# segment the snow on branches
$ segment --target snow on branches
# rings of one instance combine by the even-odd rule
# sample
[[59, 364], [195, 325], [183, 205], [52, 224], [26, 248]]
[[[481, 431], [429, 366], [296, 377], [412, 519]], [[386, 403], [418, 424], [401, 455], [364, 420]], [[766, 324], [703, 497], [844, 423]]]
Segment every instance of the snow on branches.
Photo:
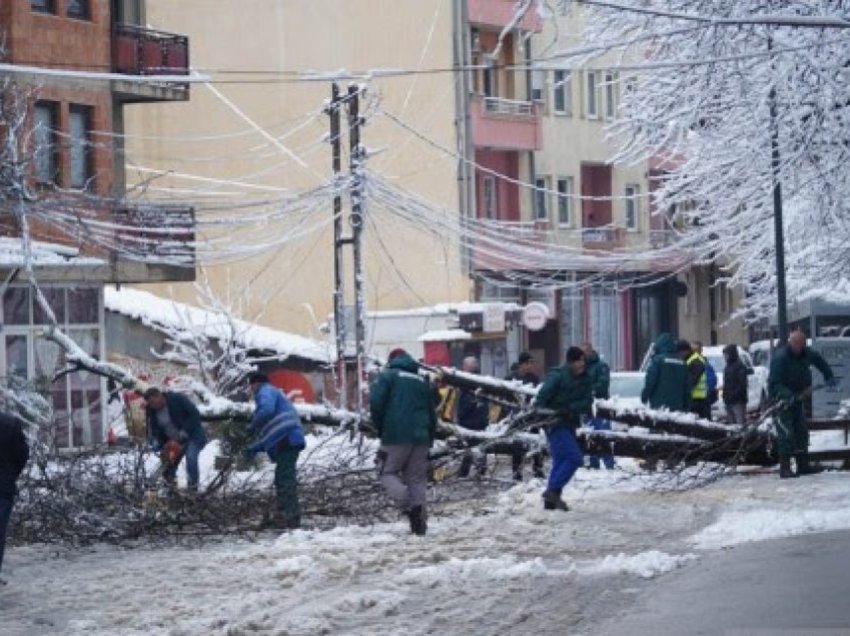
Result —
[[[678, 244], [704, 261], [717, 260], [726, 266], [727, 283], [743, 285], [748, 293], [740, 313], [750, 320], [775, 313], [775, 289], [773, 231], [773, 185], [778, 180], [785, 201], [786, 257], [789, 297], [793, 299], [814, 288], [847, 287], [850, 180], [846, 167], [850, 150], [850, 54], [845, 2], [834, 0], [815, 3], [768, 0], [755, 4], [728, 0], [623, 1], [619, 2], [586, 2], [584, 38], [602, 52], [620, 51], [620, 106], [617, 120], [610, 128], [610, 136], [621, 142], [615, 162], [648, 162], [658, 170], [654, 203], [657, 214], [665, 214], [673, 227], [685, 229]], [[774, 170], [771, 140], [775, 139], [779, 166]]]

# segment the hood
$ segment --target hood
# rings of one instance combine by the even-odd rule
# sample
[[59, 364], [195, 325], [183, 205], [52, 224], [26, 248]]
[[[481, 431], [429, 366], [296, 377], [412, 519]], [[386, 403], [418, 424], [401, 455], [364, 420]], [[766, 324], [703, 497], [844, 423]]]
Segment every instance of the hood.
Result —
[[418, 371], [418, 365], [409, 354], [405, 353], [397, 356], [388, 363], [388, 368], [404, 370], [415, 373]]
[[660, 334], [657, 338], [654, 344], [654, 354], [673, 355], [676, 353], [676, 341], [670, 333], [665, 332]]
[[737, 345], [733, 344], [729, 344], [724, 347], [723, 352], [727, 358], [728, 362], [733, 362], [739, 360], [739, 355]]

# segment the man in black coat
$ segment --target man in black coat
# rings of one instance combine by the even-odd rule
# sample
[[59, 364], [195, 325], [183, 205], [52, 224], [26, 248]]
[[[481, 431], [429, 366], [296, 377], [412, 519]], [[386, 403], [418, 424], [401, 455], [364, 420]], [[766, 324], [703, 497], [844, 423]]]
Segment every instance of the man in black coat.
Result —
[[750, 372], [740, 358], [736, 343], [724, 346], [723, 353], [726, 362], [723, 374], [723, 397], [728, 423], [733, 424], [744, 424], [746, 419], [746, 407], [748, 400], [748, 376]]
[[153, 451], [161, 453], [161, 459], [166, 466], [163, 472], [163, 477], [172, 487], [176, 486], [176, 477], [177, 469], [184, 455], [186, 459], [187, 485], [190, 491], [197, 492], [199, 479], [199, 456], [207, 441], [198, 410], [188, 397], [178, 392], [163, 391], [153, 387], [145, 392], [144, 396], [146, 405], [147, 437]]
[[[29, 449], [20, 420], [7, 414], [0, 413], [0, 572], [2, 570], [6, 533], [16, 493], [16, 482], [29, 458]], [[0, 578], [0, 585], [6, 585], [5, 581]]]

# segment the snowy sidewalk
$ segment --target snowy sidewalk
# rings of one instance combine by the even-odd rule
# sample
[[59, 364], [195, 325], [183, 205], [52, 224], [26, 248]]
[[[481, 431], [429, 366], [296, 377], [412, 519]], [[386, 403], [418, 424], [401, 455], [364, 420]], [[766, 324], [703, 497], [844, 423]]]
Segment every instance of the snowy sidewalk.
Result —
[[774, 473], [733, 477], [693, 492], [658, 494], [641, 489], [641, 478], [621, 480], [622, 473], [581, 471], [565, 495], [574, 509], [567, 514], [542, 511], [539, 482], [522, 484], [493, 498], [486, 514], [461, 514], [432, 521], [427, 538], [411, 537], [403, 522], [264, 536], [254, 543], [231, 541], [198, 548], [177, 547], [124, 550], [108, 547], [58, 556], [45, 547], [12, 549], [6, 554], [10, 585], [0, 593], [3, 634], [10, 635], [75, 634], [165, 634], [173, 636], [209, 634], [448, 634], [555, 633], [592, 631], [595, 625], [654, 584], [653, 578], [680, 567], [698, 567], [701, 558], [719, 548], [760, 539], [850, 527], [850, 474], [836, 473], [780, 482]]

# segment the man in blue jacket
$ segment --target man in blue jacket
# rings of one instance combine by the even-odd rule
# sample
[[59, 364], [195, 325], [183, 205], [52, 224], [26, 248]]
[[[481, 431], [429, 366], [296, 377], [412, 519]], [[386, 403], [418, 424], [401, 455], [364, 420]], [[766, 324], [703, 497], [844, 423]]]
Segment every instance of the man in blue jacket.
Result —
[[173, 487], [176, 483], [176, 473], [181, 460], [185, 454], [188, 490], [197, 492], [199, 480], [199, 468], [198, 459], [201, 451], [207, 443], [207, 438], [201, 423], [200, 414], [196, 406], [184, 395], [178, 392], [166, 391], [153, 387], [143, 393], [146, 405], [147, 435], [152, 450], [162, 453], [161, 459], [166, 465], [162, 477]]
[[[29, 449], [20, 420], [7, 414], [0, 413], [0, 571], [3, 563], [6, 533], [16, 493], [16, 482], [29, 458]], [[5, 585], [6, 581], [0, 578], [0, 586]]]
[[561, 492], [583, 462], [583, 453], [578, 443], [575, 432], [581, 422], [582, 417], [591, 412], [593, 401], [593, 386], [590, 378], [586, 371], [586, 362], [584, 350], [572, 345], [567, 351], [565, 365], [554, 369], [548, 373], [538, 393], [535, 404], [541, 408], [554, 410], [558, 420], [548, 428], [548, 437], [552, 464], [547, 486], [542, 496], [545, 510], [568, 510], [568, 506], [561, 498]]
[[280, 390], [270, 384], [266, 375], [255, 371], [248, 376], [250, 391], [255, 401], [255, 412], [247, 430], [255, 435], [255, 440], [247, 449], [248, 453], [266, 452], [270, 458], [276, 465], [274, 481], [277, 501], [277, 514], [273, 521], [277, 527], [295, 529], [300, 527], [300, 504], [298, 495], [297, 474], [296, 468], [299, 455], [306, 445], [300, 418], [295, 408]]

